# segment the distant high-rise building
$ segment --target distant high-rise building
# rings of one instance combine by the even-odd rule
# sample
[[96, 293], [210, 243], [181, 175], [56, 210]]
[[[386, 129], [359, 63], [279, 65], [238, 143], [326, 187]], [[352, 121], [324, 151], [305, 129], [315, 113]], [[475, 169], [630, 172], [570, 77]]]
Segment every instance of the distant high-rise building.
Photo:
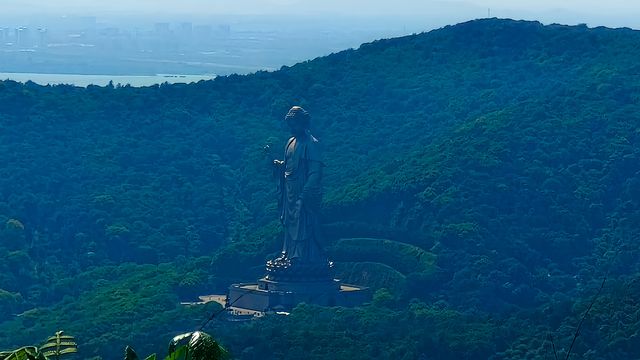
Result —
[[62, 16], [58, 21], [55, 28], [61, 29], [67, 32], [74, 33], [79, 33], [83, 32], [88, 33], [92, 33], [96, 31], [97, 25], [97, 18], [90, 16]]
[[181, 35], [189, 37], [192, 35], [193, 31], [193, 27], [192, 23], [188, 22], [184, 22], [180, 24], [180, 31]]
[[171, 28], [169, 23], [163, 23], [165, 22], [161, 23], [155, 23], [154, 26], [155, 31], [156, 35], [165, 36], [170, 34], [171, 32]]
[[101, 36], [108, 37], [115, 37], [119, 36], [121, 32], [119, 28], [115, 27], [108, 27], [100, 29], [99, 35]]
[[212, 27], [208, 25], [199, 25], [194, 27], [193, 32], [196, 37], [201, 38], [207, 38], [211, 36], [212, 34]]
[[228, 24], [222, 24], [217, 27], [219, 33], [226, 36], [230, 34], [231, 30], [231, 26]]
[[3, 46], [8, 41], [9, 37], [9, 29], [7, 28], [0, 28], [0, 46]]
[[37, 46], [41, 48], [43, 48], [47, 46], [48, 42], [48, 30], [45, 28], [39, 28], [37, 29], [38, 35], [38, 41]]
[[189, 46], [193, 41], [193, 27], [192, 23], [188, 22], [184, 22], [180, 24], [179, 25], [177, 32], [178, 39], [181, 44], [181, 46]]
[[16, 42], [19, 47], [23, 48], [27, 48], [32, 46], [30, 34], [30, 30], [26, 27], [20, 27], [15, 30], [15, 32]]

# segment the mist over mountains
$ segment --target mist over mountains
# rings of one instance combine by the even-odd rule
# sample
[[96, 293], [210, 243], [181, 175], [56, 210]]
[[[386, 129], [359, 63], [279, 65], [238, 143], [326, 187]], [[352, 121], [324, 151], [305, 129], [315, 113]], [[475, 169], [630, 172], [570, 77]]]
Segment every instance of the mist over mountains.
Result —
[[[29, 20], [39, 16], [97, 16], [116, 21], [146, 18], [154, 21], [195, 21], [217, 16], [255, 16], [257, 21], [262, 17], [281, 17], [285, 23], [293, 17], [306, 17], [321, 22], [344, 18], [357, 22], [363, 20], [371, 26], [383, 23], [395, 26], [406, 26], [411, 28], [409, 33], [425, 31], [450, 24], [487, 17], [509, 18], [541, 21], [546, 24], [554, 23], [571, 24], [587, 23], [591, 26], [603, 25], [611, 27], [623, 27], [640, 28], [638, 17], [640, 10], [633, 2], [618, 0], [604, 2], [592, 0], [586, 1], [571, 0], [560, 3], [553, 1], [526, 1], [508, 2], [496, 0], [431, 0], [427, 1], [405, 0], [391, 2], [379, 1], [332, 1], [314, 2], [302, 0], [269, 0], [265, 1], [247, 0], [230, 2], [201, 0], [186, 0], [178, 3], [166, 0], [153, 1], [147, 0], [132, 2], [117, 0], [107, 2], [96, 0], [75, 1], [65, 0], [52, 3], [39, 0], [5, 0], [0, 19], [20, 22], [15, 26], [25, 26]], [[382, 34], [378, 37], [387, 37], [396, 35]]]

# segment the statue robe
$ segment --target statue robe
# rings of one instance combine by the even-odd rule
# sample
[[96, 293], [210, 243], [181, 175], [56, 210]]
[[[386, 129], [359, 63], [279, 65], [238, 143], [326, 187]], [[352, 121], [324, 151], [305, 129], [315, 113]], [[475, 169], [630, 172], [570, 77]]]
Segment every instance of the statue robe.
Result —
[[280, 200], [281, 220], [283, 224], [285, 233], [282, 254], [284, 258], [304, 263], [321, 262], [326, 261], [319, 236], [319, 221], [318, 216], [322, 197], [321, 182], [323, 164], [321, 157], [320, 147], [317, 139], [307, 132], [301, 136], [290, 138], [286, 145], [282, 176], [280, 180]]

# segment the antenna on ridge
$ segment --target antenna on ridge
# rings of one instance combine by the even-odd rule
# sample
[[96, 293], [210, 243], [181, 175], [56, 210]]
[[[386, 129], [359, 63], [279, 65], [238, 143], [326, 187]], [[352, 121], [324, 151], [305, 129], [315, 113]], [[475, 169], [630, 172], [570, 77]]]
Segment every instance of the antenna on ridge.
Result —
[[486, 17], [491, 18], [491, 9], [489, 8], [488, 7], [487, 12], [488, 16]]

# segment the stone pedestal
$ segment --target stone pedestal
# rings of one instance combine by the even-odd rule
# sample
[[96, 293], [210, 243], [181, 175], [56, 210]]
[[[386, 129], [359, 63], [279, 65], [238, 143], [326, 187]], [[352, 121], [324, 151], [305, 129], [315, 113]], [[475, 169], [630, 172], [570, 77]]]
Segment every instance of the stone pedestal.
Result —
[[333, 264], [329, 262], [310, 264], [294, 264], [276, 259], [267, 262], [267, 275], [254, 283], [233, 284], [229, 289], [228, 303], [237, 308], [241, 308], [264, 312], [273, 311], [289, 311], [299, 303], [306, 303], [327, 306], [353, 306], [358, 305], [367, 300], [370, 296], [368, 288], [353, 285], [343, 284], [332, 276]]

